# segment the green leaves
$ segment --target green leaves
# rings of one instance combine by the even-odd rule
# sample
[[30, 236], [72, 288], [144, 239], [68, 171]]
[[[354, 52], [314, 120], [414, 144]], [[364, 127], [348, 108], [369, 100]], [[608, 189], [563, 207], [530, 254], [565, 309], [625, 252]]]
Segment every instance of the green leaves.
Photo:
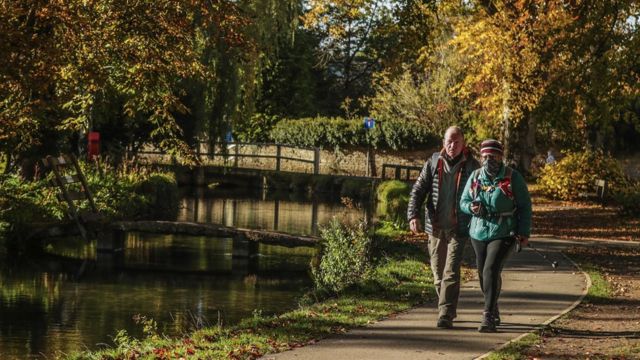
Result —
[[326, 290], [334, 293], [338, 293], [357, 283], [365, 273], [372, 268], [372, 260], [370, 256], [372, 238], [366, 234], [363, 224], [354, 227], [341, 224], [335, 217], [327, 227], [321, 229], [321, 249], [319, 255], [319, 263], [311, 268], [314, 281], [317, 289]]
[[352, 119], [316, 117], [317, 118], [289, 119], [282, 120], [275, 125], [270, 133], [271, 139], [278, 143], [302, 146], [330, 148], [338, 148], [350, 146], [399, 149], [410, 149], [429, 144], [437, 143], [437, 137], [431, 133], [430, 128], [423, 123], [415, 121], [389, 120], [377, 120], [375, 128], [368, 130], [364, 129], [362, 119]]

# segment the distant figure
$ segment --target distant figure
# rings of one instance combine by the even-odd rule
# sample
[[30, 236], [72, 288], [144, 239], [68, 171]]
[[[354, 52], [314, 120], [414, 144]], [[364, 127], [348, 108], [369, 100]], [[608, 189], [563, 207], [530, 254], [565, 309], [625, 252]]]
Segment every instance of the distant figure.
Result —
[[419, 218], [420, 210], [424, 202], [425, 212], [425, 227], [430, 239], [428, 244], [430, 260], [438, 302], [439, 316], [436, 326], [440, 328], [453, 328], [453, 321], [457, 315], [457, 307], [460, 290], [460, 266], [464, 247], [468, 240], [468, 226], [471, 216], [459, 211], [457, 206], [464, 186], [471, 173], [480, 166], [478, 161], [473, 158], [466, 147], [462, 129], [454, 126], [446, 130], [443, 141], [443, 149], [435, 153], [426, 162], [412, 189], [408, 207], [408, 218], [411, 232], [417, 233], [422, 231], [422, 225]]
[[554, 158], [553, 151], [549, 149], [547, 153], [546, 164], [554, 164], [556, 161], [555, 156]]
[[467, 182], [460, 201], [460, 211], [473, 216], [469, 229], [469, 235], [476, 254], [476, 263], [479, 276], [480, 286], [484, 296], [484, 310], [481, 324], [477, 331], [484, 332], [496, 332], [496, 326], [500, 324], [498, 301], [501, 290], [501, 273], [505, 262], [517, 242], [524, 246], [528, 244], [530, 234], [532, 211], [530, 196], [523, 176], [516, 170], [503, 164], [503, 146], [498, 140], [488, 139], [481, 143], [481, 159], [482, 167], [472, 173]]

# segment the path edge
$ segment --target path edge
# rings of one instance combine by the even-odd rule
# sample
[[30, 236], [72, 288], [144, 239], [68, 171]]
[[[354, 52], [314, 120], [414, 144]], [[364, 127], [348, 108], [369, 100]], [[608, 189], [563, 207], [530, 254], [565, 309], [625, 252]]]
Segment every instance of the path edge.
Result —
[[564, 315], [575, 309], [583, 301], [592, 285], [592, 281], [589, 275], [574, 261], [562, 252], [559, 253], [572, 264], [576, 269], [582, 273], [586, 280], [586, 286], [581, 295], [573, 304], [557, 315], [550, 318], [544, 322], [538, 325], [532, 330], [522, 334], [515, 338], [505, 343], [498, 346], [478, 357], [474, 358], [474, 360], [480, 360], [486, 358], [495, 352], [503, 349], [509, 345], [522, 339], [523, 338], [552, 323]]

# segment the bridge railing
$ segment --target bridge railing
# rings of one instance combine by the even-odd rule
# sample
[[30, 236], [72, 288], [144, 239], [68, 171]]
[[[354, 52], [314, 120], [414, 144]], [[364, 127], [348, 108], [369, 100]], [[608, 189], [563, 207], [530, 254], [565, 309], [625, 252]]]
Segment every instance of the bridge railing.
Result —
[[[401, 180], [409, 182], [411, 181], [415, 181], [419, 175], [422, 169], [421, 167], [405, 165], [393, 164], [389, 164], [385, 163], [382, 167], [382, 179], [392, 178], [397, 180]], [[388, 175], [389, 171], [387, 170], [392, 170], [392, 176]]]
[[[286, 170], [301, 172], [306, 172], [311, 168], [314, 174], [320, 174], [320, 149], [313, 147], [304, 147], [282, 144], [268, 143], [222, 142], [211, 143], [206, 141], [198, 142], [195, 150], [196, 156], [203, 165], [219, 165], [231, 167], [254, 168], [262, 169], [269, 168], [277, 171]], [[167, 154], [162, 151], [151, 149], [138, 152], [138, 156], [157, 161], [162, 161]], [[265, 159], [273, 161], [265, 163]]]

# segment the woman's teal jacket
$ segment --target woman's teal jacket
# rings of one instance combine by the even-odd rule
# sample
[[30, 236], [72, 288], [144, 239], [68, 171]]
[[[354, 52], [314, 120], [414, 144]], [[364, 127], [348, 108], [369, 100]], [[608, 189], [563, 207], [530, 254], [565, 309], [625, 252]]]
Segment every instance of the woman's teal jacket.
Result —
[[[530, 236], [532, 211], [531, 200], [525, 180], [520, 173], [503, 165], [498, 174], [493, 181], [488, 178], [482, 168], [476, 170], [469, 178], [463, 191], [459, 205], [462, 212], [473, 215], [469, 228], [469, 236], [474, 240], [487, 241], [512, 235]], [[472, 200], [479, 201], [484, 209], [481, 215], [474, 215], [470, 208]], [[504, 177], [510, 170], [512, 178]]]

